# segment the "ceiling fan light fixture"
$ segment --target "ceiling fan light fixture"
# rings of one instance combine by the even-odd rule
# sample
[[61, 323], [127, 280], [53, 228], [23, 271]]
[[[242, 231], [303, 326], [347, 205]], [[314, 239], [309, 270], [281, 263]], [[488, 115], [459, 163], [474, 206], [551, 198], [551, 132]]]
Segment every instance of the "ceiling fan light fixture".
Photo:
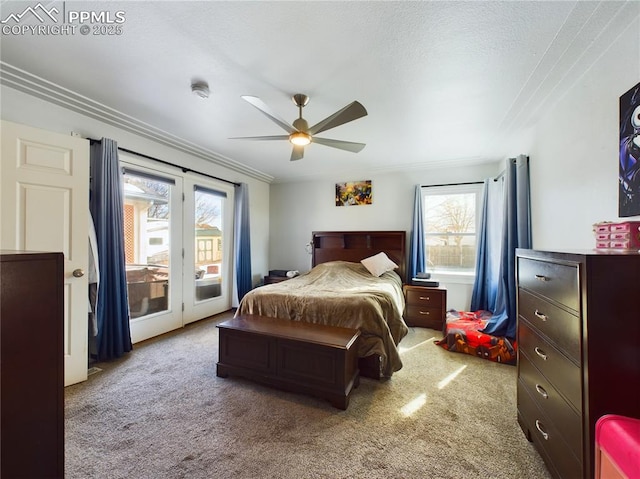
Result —
[[359, 152], [367, 145], [360, 143], [324, 138], [315, 135], [366, 116], [367, 112], [363, 105], [356, 100], [311, 127], [302, 116], [302, 110], [310, 98], [302, 94], [293, 95], [293, 100], [299, 110], [299, 117], [291, 124], [281, 118], [262, 101], [258, 97], [247, 95], [241, 97], [287, 132], [287, 135], [277, 135], [246, 137], [240, 137], [235, 139], [256, 140], [288, 140], [293, 146], [290, 161], [296, 161], [304, 158], [304, 147], [313, 142], [322, 145], [355, 153]]
[[289, 141], [293, 144], [299, 146], [305, 146], [311, 143], [311, 136], [308, 134], [301, 131], [296, 131], [298, 132], [291, 133], [289, 137]]

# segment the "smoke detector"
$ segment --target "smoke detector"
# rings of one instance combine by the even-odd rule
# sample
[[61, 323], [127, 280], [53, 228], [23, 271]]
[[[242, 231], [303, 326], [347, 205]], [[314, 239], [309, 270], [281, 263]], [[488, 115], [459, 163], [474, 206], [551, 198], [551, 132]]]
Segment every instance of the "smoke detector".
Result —
[[207, 82], [201, 81], [196, 81], [191, 84], [192, 93], [196, 95], [201, 98], [205, 99], [209, 97], [210, 91]]

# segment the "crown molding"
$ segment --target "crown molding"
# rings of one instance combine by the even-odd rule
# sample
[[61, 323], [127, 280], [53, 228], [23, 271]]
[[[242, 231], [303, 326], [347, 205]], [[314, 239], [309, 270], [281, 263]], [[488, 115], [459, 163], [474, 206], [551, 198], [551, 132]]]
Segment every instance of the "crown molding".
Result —
[[[462, 168], [487, 164], [494, 165], [498, 168], [500, 164], [504, 159], [496, 158], [474, 157], [467, 157], [465, 158], [454, 158], [402, 164], [373, 168], [356, 168], [339, 172], [341, 177], [368, 177], [411, 172], [429, 171], [440, 169]], [[273, 184], [279, 184], [314, 181], [320, 179], [327, 180], [331, 180], [335, 178], [335, 172], [315, 172], [308, 175], [300, 175], [295, 177], [279, 178], [274, 179]]]
[[5, 62], [0, 61], [0, 83], [6, 86], [86, 116], [92, 118], [153, 141], [175, 149], [264, 182], [271, 183], [275, 177], [247, 166], [144, 122], [49, 81], [13, 66]]

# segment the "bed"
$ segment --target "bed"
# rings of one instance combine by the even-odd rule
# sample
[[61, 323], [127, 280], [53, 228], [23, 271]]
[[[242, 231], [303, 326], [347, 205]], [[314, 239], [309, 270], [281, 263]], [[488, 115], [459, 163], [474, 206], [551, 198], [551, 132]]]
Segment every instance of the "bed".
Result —
[[[312, 268], [309, 272], [285, 281], [256, 288], [244, 296], [235, 315], [250, 314], [352, 328], [362, 331], [358, 351], [360, 375], [372, 378], [390, 377], [403, 366], [397, 347], [401, 340], [409, 331], [403, 319], [404, 301], [402, 286], [405, 279], [405, 231], [363, 231], [357, 232], [312, 232]], [[383, 252], [398, 266], [397, 270], [385, 272], [379, 277], [372, 275], [359, 261]]]

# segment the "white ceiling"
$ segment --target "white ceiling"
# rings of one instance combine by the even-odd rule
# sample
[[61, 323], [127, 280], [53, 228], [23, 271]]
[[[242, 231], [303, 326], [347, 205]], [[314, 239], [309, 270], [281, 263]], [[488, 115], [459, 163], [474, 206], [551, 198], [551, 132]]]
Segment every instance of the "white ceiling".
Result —
[[[357, 175], [423, 167], [455, 166], [499, 160], [520, 151], [510, 151], [509, 138], [530, 125], [540, 113], [553, 104], [638, 15], [637, 2], [527, 1], [318, 2], [314, 1], [212, 2], [41, 2], [45, 8], [68, 11], [123, 12], [122, 35], [32, 35], [2, 34], [3, 84], [42, 95], [60, 103], [72, 104], [130, 128], [166, 137], [169, 143], [195, 149], [203, 156], [270, 181], [283, 182], [325, 176]], [[254, 142], [228, 139], [239, 136], [277, 135], [286, 133], [240, 97], [244, 95], [256, 95], [290, 123], [298, 114], [290, 96], [301, 91], [312, 98], [302, 114], [312, 125], [356, 99], [368, 109], [368, 116], [318, 135], [368, 144], [358, 155], [314, 143], [306, 148], [304, 160], [289, 162], [291, 146], [287, 141]], [[17, 24], [7, 16], [38, 4], [34, 2], [2, 1], [0, 15], [6, 26]], [[205, 101], [191, 94], [190, 85], [195, 78], [209, 82], [211, 96]], [[37, 18], [25, 15], [19, 24], [39, 25]]]

